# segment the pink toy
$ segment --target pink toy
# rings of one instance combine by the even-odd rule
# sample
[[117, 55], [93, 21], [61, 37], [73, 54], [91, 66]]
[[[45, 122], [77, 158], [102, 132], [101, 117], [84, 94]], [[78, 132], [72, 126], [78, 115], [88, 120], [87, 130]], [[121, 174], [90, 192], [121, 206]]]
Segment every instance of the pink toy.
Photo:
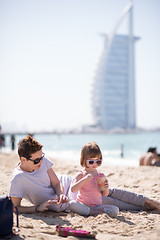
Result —
[[95, 235], [90, 233], [89, 231], [79, 230], [72, 229], [71, 227], [61, 227], [57, 225], [56, 227], [56, 231], [57, 231], [59, 236], [68, 237], [66, 236], [71, 236], [84, 237], [91, 238], [95, 238]]

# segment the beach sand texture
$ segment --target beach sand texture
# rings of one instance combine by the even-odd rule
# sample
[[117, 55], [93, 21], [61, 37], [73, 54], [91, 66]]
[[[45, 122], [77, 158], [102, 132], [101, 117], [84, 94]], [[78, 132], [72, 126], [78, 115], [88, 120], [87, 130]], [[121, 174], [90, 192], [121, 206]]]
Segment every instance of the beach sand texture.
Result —
[[[42, 239], [40, 240], [65, 239], [57, 235], [56, 230], [56, 224], [65, 227], [71, 227], [80, 230], [80, 229], [90, 231], [96, 234], [96, 239], [101, 240], [126, 240], [136, 239], [145, 240], [160, 240], [160, 213], [154, 212], [147, 212], [143, 211], [139, 212], [131, 211], [130, 212], [122, 211], [117, 218], [111, 218], [105, 214], [99, 215], [94, 217], [92, 216], [86, 217], [80, 216], [74, 213], [56, 213], [49, 211], [43, 213], [29, 214], [19, 214], [19, 220], [20, 230], [12, 239], [18, 240], [19, 239]], [[160, 168], [156, 167], [120, 167], [110, 166], [103, 168], [102, 165], [99, 169], [105, 174], [109, 181], [110, 186], [113, 187], [121, 188], [143, 194], [154, 199], [160, 200]], [[12, 171], [19, 161], [16, 153], [12, 153], [8, 154], [0, 153], [0, 187], [1, 191], [0, 194], [8, 195], [10, 182], [12, 177]], [[63, 163], [59, 160], [51, 159], [54, 163], [54, 169], [56, 173], [65, 174], [75, 176], [79, 167], [70, 162]], [[70, 236], [66, 239], [77, 239], [76, 237]], [[29, 205], [28, 201], [23, 200], [23, 204]], [[16, 222], [16, 218], [14, 214], [14, 223]]]

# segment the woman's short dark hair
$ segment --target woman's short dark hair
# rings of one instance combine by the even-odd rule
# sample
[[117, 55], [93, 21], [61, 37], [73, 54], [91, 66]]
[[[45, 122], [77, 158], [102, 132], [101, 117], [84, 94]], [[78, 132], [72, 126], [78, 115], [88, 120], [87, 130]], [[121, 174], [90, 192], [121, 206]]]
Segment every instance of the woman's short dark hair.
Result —
[[42, 145], [36, 140], [31, 136], [29, 135], [23, 139], [19, 141], [18, 146], [18, 154], [20, 158], [23, 157], [28, 158], [26, 159], [31, 158], [31, 155], [36, 152], [42, 149], [43, 145]]

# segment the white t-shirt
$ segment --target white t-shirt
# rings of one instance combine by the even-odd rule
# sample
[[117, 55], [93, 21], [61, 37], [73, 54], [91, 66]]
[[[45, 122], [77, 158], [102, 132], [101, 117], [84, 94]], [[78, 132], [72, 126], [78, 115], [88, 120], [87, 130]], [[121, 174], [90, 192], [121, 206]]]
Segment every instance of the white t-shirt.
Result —
[[9, 196], [22, 198], [26, 199], [35, 205], [40, 204], [54, 197], [55, 199], [55, 191], [51, 185], [49, 176], [48, 175], [47, 170], [51, 168], [54, 164], [49, 160], [47, 158], [43, 158], [42, 163], [42, 164], [39, 170], [36, 170], [32, 172], [26, 172], [19, 168], [19, 165], [14, 169], [13, 176], [10, 187]]

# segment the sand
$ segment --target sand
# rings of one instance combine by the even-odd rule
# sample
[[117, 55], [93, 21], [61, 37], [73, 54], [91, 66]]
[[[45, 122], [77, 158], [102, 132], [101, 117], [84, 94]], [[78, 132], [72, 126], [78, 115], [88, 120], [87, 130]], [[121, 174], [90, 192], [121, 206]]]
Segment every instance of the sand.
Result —
[[[93, 216], [86, 217], [80, 216], [74, 213], [55, 213], [47, 210], [46, 212], [33, 214], [20, 214], [19, 219], [20, 231], [11, 238], [14, 239], [42, 239], [40, 240], [64, 239], [56, 234], [56, 224], [65, 227], [72, 227], [76, 229], [88, 230], [96, 234], [96, 239], [101, 240], [126, 240], [140, 239], [143, 240], [160, 240], [160, 213], [154, 211], [150, 212], [140, 211], [141, 212], [131, 211], [121, 211], [118, 217], [113, 219], [104, 214], [93, 217]], [[139, 193], [154, 199], [160, 200], [160, 168], [156, 167], [120, 167], [110, 166], [103, 168], [101, 166], [100, 170], [104, 172], [108, 179], [111, 187], [121, 188]], [[8, 154], [0, 153], [0, 182], [1, 190], [0, 194], [8, 195], [9, 191], [9, 187], [13, 169], [18, 164], [18, 157], [16, 153], [12, 153]], [[79, 167], [70, 162], [65, 163], [55, 159], [51, 159], [54, 163], [54, 169], [56, 173], [67, 174], [73, 176], [76, 174]], [[30, 205], [27, 201], [23, 200], [23, 204]], [[77, 238], [70, 236], [66, 239], [77, 239]], [[14, 229], [16, 220], [15, 213], [14, 215]]]

